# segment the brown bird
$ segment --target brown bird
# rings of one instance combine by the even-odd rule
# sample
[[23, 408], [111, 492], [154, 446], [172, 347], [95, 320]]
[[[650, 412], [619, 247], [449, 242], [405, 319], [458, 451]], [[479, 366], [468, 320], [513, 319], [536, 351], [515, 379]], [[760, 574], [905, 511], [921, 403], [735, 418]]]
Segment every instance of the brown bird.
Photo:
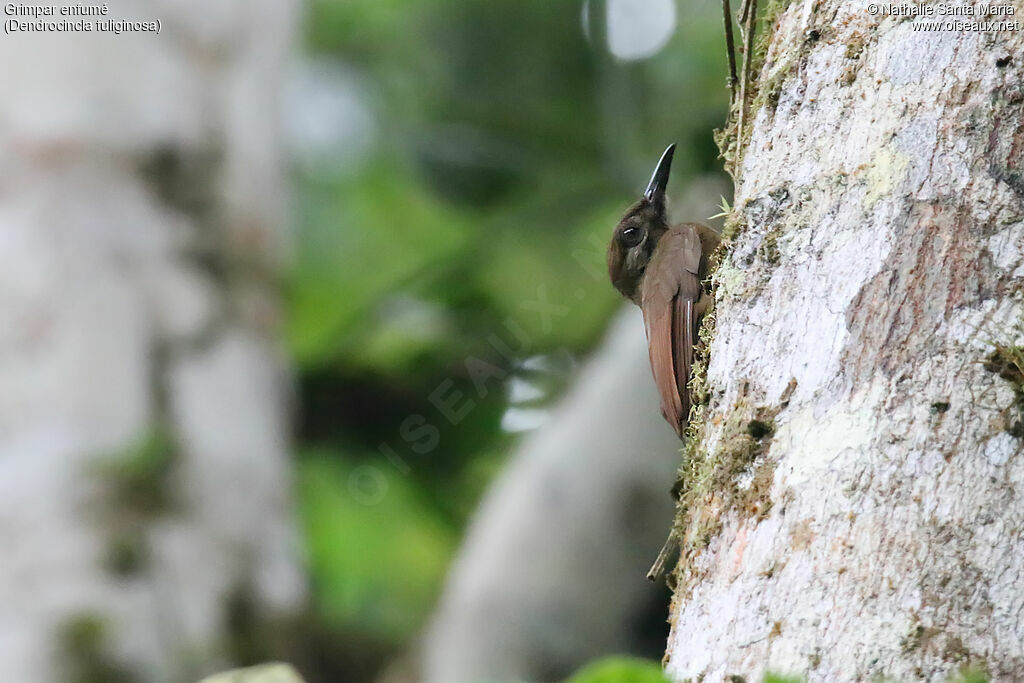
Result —
[[718, 234], [704, 225], [690, 223], [668, 226], [665, 194], [675, 147], [673, 143], [664, 152], [641, 199], [630, 208], [615, 228], [607, 254], [609, 276], [617, 290], [641, 308], [647, 335], [651, 367], [660, 397], [662, 414], [682, 439], [692, 403], [687, 385], [690, 376], [697, 325], [710, 300], [702, 288], [709, 257], [720, 241]]

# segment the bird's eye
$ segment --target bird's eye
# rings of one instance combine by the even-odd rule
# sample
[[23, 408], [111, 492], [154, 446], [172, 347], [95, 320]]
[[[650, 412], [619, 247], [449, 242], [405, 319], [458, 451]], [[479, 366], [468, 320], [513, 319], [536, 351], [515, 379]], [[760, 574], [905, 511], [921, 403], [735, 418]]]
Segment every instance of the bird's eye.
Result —
[[641, 230], [635, 227], [628, 227], [621, 232], [621, 242], [628, 248], [633, 247], [640, 243], [642, 236]]

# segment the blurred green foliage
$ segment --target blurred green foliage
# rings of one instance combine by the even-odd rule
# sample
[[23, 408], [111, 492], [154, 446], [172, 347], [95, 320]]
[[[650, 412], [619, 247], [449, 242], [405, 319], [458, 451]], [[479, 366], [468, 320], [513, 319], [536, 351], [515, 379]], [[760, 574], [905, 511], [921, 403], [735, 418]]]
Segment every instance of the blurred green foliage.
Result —
[[335, 457], [314, 451], [301, 460], [298, 476], [301, 491], [300, 514], [308, 545], [308, 560], [315, 579], [322, 614], [340, 628], [355, 623], [372, 635], [388, 639], [411, 636], [419, 623], [419, 616], [431, 603], [456, 539], [451, 530], [437, 520], [418, 497], [415, 488], [400, 475], [375, 467], [362, 472]]
[[312, 365], [334, 359], [384, 370], [406, 369], [413, 363], [419, 340], [437, 344], [445, 330], [401, 336], [409, 348], [381, 353], [388, 343], [366, 344], [367, 338], [384, 333], [389, 321], [383, 316], [375, 316], [374, 306], [413, 278], [423, 278], [431, 266], [451, 262], [463, 251], [471, 233], [471, 217], [459, 208], [448, 206], [428, 193], [409, 173], [381, 161], [356, 176], [337, 179], [308, 179], [298, 187], [303, 231], [298, 242], [298, 264], [293, 281], [290, 331], [292, 348], [300, 365]]
[[[718, 170], [710, 130], [721, 122], [727, 96], [723, 83], [721, 35], [714, 3], [698, 2], [681, 9], [679, 36], [656, 58], [639, 64], [619, 64], [583, 36], [580, 2], [466, 0], [388, 1], [316, 0], [311, 7], [309, 42], [315, 53], [340, 58], [363, 73], [378, 130], [372, 157], [356, 171], [300, 177], [298, 252], [292, 279], [290, 341], [302, 364], [338, 364], [402, 373], [433, 348], [450, 358], [462, 356], [508, 315], [533, 331], [536, 353], [563, 346], [586, 351], [619, 301], [602, 279], [603, 253], [590, 244], [590, 235], [604, 242], [614, 222], [644, 184], [654, 160], [669, 140], [681, 141], [673, 183], [678, 189], [693, 172]], [[441, 314], [424, 334], [388, 335], [395, 322], [379, 309], [400, 291], [436, 305]], [[571, 307], [570, 318], [549, 330], [520, 308], [542, 285], [558, 303]], [[585, 267], [568, 256], [576, 242], [590, 246]]]
[[668, 683], [668, 679], [663, 674], [661, 666], [658, 662], [631, 657], [608, 657], [589, 664], [570, 678], [566, 683]]
[[[398, 647], [423, 623], [469, 515], [512, 440], [499, 426], [509, 402], [501, 381], [522, 376], [524, 359], [558, 353], [581, 355], [593, 347], [620, 300], [605, 278], [604, 245], [618, 216], [637, 196], [666, 143], [679, 142], [672, 187], [677, 193], [694, 173], [719, 171], [710, 130], [723, 122], [727, 100], [719, 5], [712, 0], [678, 3], [678, 29], [666, 48], [643, 62], [618, 63], [603, 46], [604, 27], [595, 19], [584, 34], [582, 1], [559, 0], [313, 0], [307, 11], [307, 59], [355, 74], [352, 96], [370, 111], [373, 127], [358, 132], [363, 151], [330, 163], [295, 167], [295, 255], [288, 281], [288, 340], [297, 363], [301, 410], [296, 436], [300, 446], [298, 489], [317, 609], [327, 621]], [[362, 505], [349, 486], [361, 466], [379, 472], [388, 489], [380, 503]], [[474, 403], [466, 418], [453, 425], [430, 397], [440, 389]], [[473, 357], [501, 369], [482, 395], [465, 363]], [[410, 415], [438, 431], [430, 444], [406, 438]], [[490, 341], [496, 336], [515, 351], [510, 359]], [[541, 383], [550, 396], [565, 378]], [[600, 18], [602, 2], [593, 1], [587, 15]], [[537, 312], [540, 301], [554, 307], [549, 316]]]
[[986, 671], [982, 668], [967, 666], [951, 678], [952, 683], [987, 683], [990, 679]]

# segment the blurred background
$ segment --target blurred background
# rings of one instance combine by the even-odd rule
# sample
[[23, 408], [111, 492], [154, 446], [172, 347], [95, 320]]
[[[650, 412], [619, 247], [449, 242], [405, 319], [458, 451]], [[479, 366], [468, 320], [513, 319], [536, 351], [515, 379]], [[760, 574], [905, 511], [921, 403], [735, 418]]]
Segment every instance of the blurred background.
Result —
[[[333, 0], [203, 3], [137, 0], [108, 4], [118, 18], [161, 20], [160, 34], [13, 34], [0, 37], [0, 310], [0, 531], [8, 559], [0, 573], [0, 663], [12, 681], [185, 681], [222, 668], [277, 658], [292, 661], [309, 681], [452, 680], [434, 660], [476, 647], [458, 638], [482, 631], [457, 613], [479, 585], [505, 587], [513, 604], [530, 603], [510, 586], [526, 573], [495, 557], [525, 555], [510, 538], [537, 540], [546, 491], [643, 466], [632, 431], [651, 432], [659, 452], [648, 490], [583, 489], [586, 501], [642, 517], [650, 494], [659, 497], [654, 521], [620, 533], [629, 548], [596, 536], [589, 553], [557, 562], [555, 587], [607, 564], [639, 583], [668, 529], [678, 443], [660, 419], [648, 381], [642, 327], [628, 313], [598, 350], [622, 302], [605, 278], [604, 247], [617, 218], [638, 195], [666, 144], [678, 142], [670, 194], [676, 219], [705, 220], [728, 191], [711, 134], [724, 120], [728, 97], [720, 2], [711, 0]], [[663, 649], [669, 593], [647, 587], [588, 590], [593, 608], [566, 607], [560, 633], [607, 620], [602, 636], [568, 638], [540, 661], [535, 651], [560, 637], [546, 632], [517, 654], [527, 664], [477, 660], [464, 675], [560, 680], [597, 655], [631, 654], [657, 661]], [[570, 505], [563, 530], [529, 552], [557, 554], [603, 519], [597, 511], [573, 519]], [[606, 611], [598, 591], [623, 598]], [[490, 634], [509, 658], [507, 634]], [[484, 618], [510, 622], [493, 604]]]

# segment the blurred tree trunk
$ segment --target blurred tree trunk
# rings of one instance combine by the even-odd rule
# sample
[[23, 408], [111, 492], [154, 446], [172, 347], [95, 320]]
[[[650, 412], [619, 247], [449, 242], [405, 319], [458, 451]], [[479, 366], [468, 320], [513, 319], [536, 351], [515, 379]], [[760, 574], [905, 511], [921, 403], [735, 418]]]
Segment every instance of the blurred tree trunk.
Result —
[[[623, 312], [606, 341], [547, 424], [525, 441], [483, 500], [452, 569], [447, 586], [423, 643], [419, 680], [431, 683], [475, 683], [479, 681], [559, 681], [591, 659], [602, 655], [635, 651], [646, 645], [642, 626], [654, 614], [655, 623], [662, 623], [666, 593], [644, 578], [671, 521], [673, 505], [666, 486], [678, 457], [678, 440], [658, 414], [656, 392], [649, 370], [639, 310]], [[662, 631], [650, 645], [653, 651], [664, 637]]]
[[810, 681], [868, 680], [874, 678], [943, 680], [963, 666], [985, 667], [996, 680], [1024, 679], [1024, 503], [1022, 446], [1024, 227], [1024, 32], [915, 31], [911, 19], [870, 15], [864, 5], [832, 0], [798, 0], [769, 21], [771, 37], [750, 119], [753, 128], [741, 165], [731, 226], [736, 235], [717, 278], [717, 320], [707, 380], [709, 402], [687, 464], [679, 523], [684, 547], [673, 604], [667, 670], [674, 679], [719, 681], [734, 675], [757, 681], [764, 671], [804, 675]]
[[5, 36], [0, 43], [0, 147], [0, 448], [0, 656], [6, 681], [186, 681], [243, 656], [253, 624], [294, 610], [304, 593], [289, 510], [290, 475], [287, 452], [287, 370], [278, 342], [277, 280], [283, 251], [284, 186], [278, 108], [296, 10], [285, 0], [239, 3], [112, 2], [108, 19], [162, 20], [161, 34], [30, 33]]

